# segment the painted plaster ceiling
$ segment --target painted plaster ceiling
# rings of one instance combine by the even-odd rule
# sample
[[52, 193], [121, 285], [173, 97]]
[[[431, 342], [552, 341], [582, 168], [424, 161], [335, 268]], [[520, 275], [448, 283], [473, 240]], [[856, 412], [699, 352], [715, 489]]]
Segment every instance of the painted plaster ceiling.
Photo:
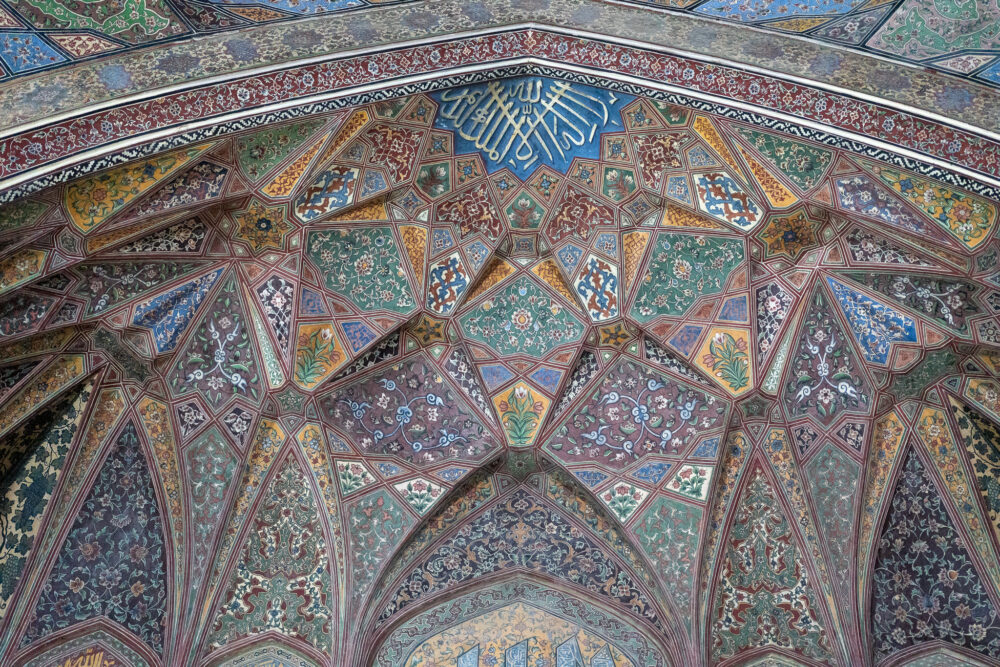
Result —
[[[703, 664], [993, 664], [1000, 659], [1000, 507], [995, 482], [1000, 444], [1000, 212], [983, 163], [957, 170], [750, 113], [729, 113], [634, 85], [549, 70], [503, 77], [497, 71], [345, 104], [232, 123], [152, 152], [123, 153], [37, 182], [0, 209], [0, 439], [4, 501], [0, 531], [0, 653], [9, 664], [165, 664], [608, 667]], [[245, 105], [260, 89], [240, 84], [229, 91]], [[982, 143], [961, 151], [935, 143], [972, 164]], [[229, 16], [240, 4], [202, 6]]]
[[[1000, 86], [1000, 8], [989, 2], [936, 3], [925, 0], [832, 0], [792, 3], [767, 0], [586, 0], [590, 2], [615, 2], [671, 11], [815, 40], [906, 63], [918, 64], [986, 85]], [[416, 2], [412, 0], [149, 0], [138, 3], [76, 3], [65, 0], [10, 0], [0, 5], [0, 80], [56, 69], [145, 46], [190, 40], [197, 36], [311, 17], [335, 15]], [[547, 1], [522, 3], [526, 9], [545, 10]], [[489, 15], [488, 5], [467, 8], [469, 14]]]

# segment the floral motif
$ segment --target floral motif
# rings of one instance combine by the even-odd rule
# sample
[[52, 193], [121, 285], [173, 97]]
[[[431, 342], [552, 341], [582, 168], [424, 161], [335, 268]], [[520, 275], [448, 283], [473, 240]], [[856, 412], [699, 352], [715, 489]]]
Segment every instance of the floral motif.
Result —
[[238, 459], [226, 445], [221, 435], [213, 426], [184, 450], [184, 459], [190, 492], [192, 539], [190, 566], [187, 576], [191, 583], [191, 596], [189, 600], [189, 609], [193, 606], [202, 587], [211, 561], [212, 538], [222, 521], [225, 508], [224, 502], [227, 491], [236, 475]]
[[830, 563], [842, 595], [848, 595], [852, 581], [851, 576], [853, 561], [851, 542], [853, 534], [854, 500], [861, 467], [841, 450], [828, 443], [823, 445], [806, 466], [805, 473], [812, 491], [817, 520], [830, 555]]
[[267, 249], [281, 250], [284, 244], [285, 237], [292, 228], [285, 220], [285, 206], [269, 207], [256, 200], [252, 200], [247, 208], [232, 215], [237, 225], [234, 238], [247, 242], [255, 255]]
[[584, 330], [583, 322], [560, 302], [527, 276], [520, 276], [494, 296], [485, 300], [469, 310], [460, 319], [461, 330], [471, 339], [487, 344], [502, 356], [521, 353], [540, 358], [558, 345], [577, 341], [582, 337]]
[[640, 505], [648, 496], [650, 492], [629, 483], [617, 483], [600, 494], [600, 498], [620, 521], [626, 521], [633, 515]]
[[897, 303], [939, 323], [961, 335], [969, 336], [967, 317], [981, 312], [973, 297], [980, 288], [965, 280], [896, 273], [849, 272], [844, 274], [849, 278], [892, 299]]
[[642, 514], [633, 529], [642, 547], [665, 582], [683, 617], [688, 617], [687, 611], [691, 605], [695, 575], [698, 566], [696, 558], [700, 536], [698, 532], [704, 510], [691, 504], [659, 495]]
[[351, 434], [362, 451], [383, 454], [395, 454], [409, 461], [425, 463], [437, 462], [445, 458], [467, 457], [475, 460], [496, 447], [496, 443], [484, 425], [464, 403], [443, 376], [420, 354], [381, 370], [323, 397], [319, 403], [329, 424]]
[[354, 492], [372, 484], [376, 481], [374, 477], [362, 462], [358, 461], [337, 460], [336, 463], [336, 468], [342, 495], [346, 496]]
[[89, 264], [70, 270], [81, 280], [74, 293], [86, 301], [85, 314], [89, 316], [103, 313], [133, 298], [149, 292], [181, 276], [185, 276], [207, 265], [203, 262], [183, 262], [150, 261], [146, 262], [106, 262], [99, 264]]
[[929, 267], [934, 266], [904, 246], [899, 245], [860, 228], [855, 228], [845, 236], [846, 245], [851, 256], [856, 262], [867, 263], [903, 265], [908, 266]]
[[969, 248], [975, 248], [990, 237], [998, 218], [997, 207], [986, 200], [930, 181], [883, 166], [868, 165], [879, 179], [920, 210]]
[[791, 360], [791, 370], [783, 393], [785, 406], [791, 416], [814, 415], [822, 424], [830, 424], [842, 411], [865, 414], [870, 406], [869, 387], [860, 370], [854, 353], [829, 307], [821, 289], [817, 287], [811, 300], [811, 307], [801, 325], [797, 353]]
[[297, 344], [295, 355], [295, 382], [304, 389], [313, 389], [330, 376], [349, 360], [332, 323], [319, 323], [317, 324], [300, 324], [298, 328]]
[[752, 145], [763, 158], [772, 166], [777, 169], [803, 192], [810, 190], [819, 182], [832, 162], [834, 153], [823, 148], [790, 139], [784, 136], [741, 127], [736, 127], [737, 132]]
[[483, 391], [472, 363], [462, 347], [456, 346], [452, 351], [444, 366], [446, 372], [462, 391], [480, 410], [485, 415], [490, 416], [489, 402]]
[[567, 463], [604, 459], [605, 465], [621, 468], [650, 453], [682, 453], [707, 431], [722, 426], [726, 410], [724, 402], [631, 360], [622, 360], [617, 363], [590, 394], [590, 399], [565, 418], [547, 442], [546, 448]]
[[989, 379], [974, 378], [969, 380], [964, 393], [964, 396], [998, 420], [1000, 420], [1000, 385]]
[[804, 210], [798, 210], [788, 215], [773, 216], [769, 219], [768, 224], [758, 233], [758, 237], [764, 242], [768, 256], [775, 256], [784, 255], [794, 262], [798, 260], [799, 256], [807, 250], [819, 245], [818, 222], [809, 218]]
[[0, 337], [12, 336], [28, 332], [39, 327], [56, 301], [54, 298], [20, 292], [15, 292], [0, 300]]
[[415, 183], [417, 188], [432, 198], [439, 197], [451, 191], [450, 162], [442, 162], [422, 166], [419, 170]]
[[658, 627], [660, 622], [655, 608], [637, 582], [608, 555], [601, 543], [581, 532], [560, 513], [524, 489], [519, 489], [498, 504], [479, 514], [476, 518], [460, 527], [450, 540], [437, 547], [409, 572], [384, 606], [375, 624], [379, 628], [396, 614], [429, 596], [490, 573], [517, 567], [544, 572], [591, 590], [613, 605], [646, 619]]
[[748, 333], [737, 329], [727, 330], [718, 329], [710, 332], [702, 349], [698, 356], [700, 364], [710, 371], [710, 375], [720, 381], [721, 386], [734, 395], [740, 395], [750, 389], [751, 379], [751, 366], [747, 343]]
[[333, 590], [326, 542], [310, 483], [292, 456], [280, 466], [251, 523], [252, 527], [214, 621], [208, 640], [210, 648], [216, 649], [243, 637], [271, 629], [304, 641], [321, 651], [330, 651]]
[[509, 444], [516, 446], [530, 445], [548, 408], [548, 400], [535, 392], [526, 384], [522, 382], [517, 384], [507, 393], [494, 399], [496, 408], [508, 439]]
[[634, 155], [644, 187], [652, 190], [658, 194], [662, 188], [665, 172], [683, 167], [679, 153], [681, 145], [689, 141], [690, 135], [685, 132], [660, 132], [633, 136], [633, 143], [635, 148]]
[[384, 489], [378, 489], [363, 497], [347, 508], [346, 516], [353, 557], [351, 597], [355, 603], [359, 602], [370, 589], [382, 564], [392, 553], [414, 523], [413, 517]]
[[168, 211], [176, 207], [185, 206], [198, 202], [206, 202], [221, 196], [230, 169], [208, 161], [201, 161], [183, 172], [161, 188], [154, 194], [140, 203], [128, 212], [128, 216], [141, 218]]
[[917, 343], [916, 322], [911, 318], [855, 290], [831, 277], [827, 277], [827, 281], [847, 320], [853, 334], [861, 349], [863, 355], [868, 361], [882, 365], [886, 365], [892, 345], [899, 343]]
[[286, 353], [289, 347], [290, 331], [293, 303], [294, 284], [279, 275], [273, 275], [254, 290], [257, 298], [263, 309], [265, 316], [275, 335], [280, 349]]
[[395, 313], [408, 314], [416, 309], [417, 304], [406, 276], [403, 259], [390, 229], [385, 227], [359, 228], [346, 227], [342, 228], [309, 231], [306, 244], [307, 255], [320, 270], [327, 288], [347, 299], [364, 312], [387, 310]]
[[545, 211], [529, 194], [525, 193], [511, 202], [505, 209], [508, 223], [511, 229], [537, 229], [542, 221]]
[[960, 536], [951, 521], [940, 496], [917, 455], [911, 451], [905, 462], [879, 542], [875, 569], [872, 618], [876, 659], [881, 660], [908, 646], [938, 639], [953, 643], [996, 658], [1000, 657], [1000, 621]]
[[742, 240], [724, 237], [662, 232], [656, 238], [652, 257], [629, 314], [639, 322], [649, 322], [660, 315], [677, 316], [684, 315], [699, 296], [717, 294], [722, 291], [730, 274], [744, 260], [744, 246]]
[[211, 307], [180, 353], [173, 370], [169, 375], [169, 384], [175, 395], [183, 395], [193, 391], [199, 391], [214, 409], [218, 410], [234, 396], [239, 395], [259, 401], [262, 389], [260, 377], [248, 334], [245, 312], [234, 281], [230, 278], [223, 286]]
[[418, 478], [393, 484], [393, 486], [410, 506], [420, 515], [425, 514], [443, 494], [444, 490], [441, 486], [428, 481], [422, 478]]
[[[972, 540], [972, 545], [980, 554], [993, 581], [1000, 582], [1000, 571], [995, 554], [992, 549], [990, 536], [979, 505], [975, 499], [976, 483], [967, 476], [960, 444], [956, 442], [944, 411], [928, 406], [919, 413], [916, 426], [916, 432], [931, 457], [931, 461], [938, 471], [958, 510], [958, 514], [963, 522]], [[998, 527], [994, 525], [994, 531], [998, 531]]]
[[[1000, 538], [1000, 428], [973, 410], [949, 396], [950, 405], [971, 463], [973, 472], [987, 513], [996, 533]], [[995, 384], [992, 392], [996, 393]]]
[[865, 215], [896, 228], [920, 235], [947, 242], [948, 236], [933, 225], [926, 222], [915, 213], [911, 211], [897, 199], [878, 186], [868, 176], [856, 175], [835, 180], [840, 205], [845, 210]]
[[48, 252], [44, 250], [25, 248], [17, 251], [0, 261], [0, 295], [40, 275], [43, 269]]
[[4, 479], [3, 496], [0, 500], [0, 601], [0, 614], [6, 614], [8, 605], [17, 586], [35, 542], [42, 518], [63, 471], [63, 464], [93, 391], [93, 383], [88, 383], [53, 409], [24, 424], [7, 438], [0, 460], [0, 475]]
[[[644, 631], [631, 620], [605, 611], [576, 594], [544, 586], [524, 578], [518, 577], [479, 587], [460, 596], [436, 604], [403, 622], [385, 639], [374, 658], [373, 667], [399, 667], [399, 656], [410, 656], [415, 662], [406, 667], [430, 667], [434, 665], [465, 665], [474, 658], [468, 667], [492, 663], [497, 667], [505, 654], [512, 658], [506, 664], [525, 658], [524, 665], [559, 665], [560, 658], [574, 660], [568, 664], [578, 667], [589, 657], [591, 667], [634, 667], [638, 665], [660, 667], [670, 663]], [[478, 615], [470, 617], [469, 609], [475, 609]], [[528, 647], [527, 651], [518, 651], [519, 645]]]
[[719, 587], [715, 595], [711, 633], [711, 656], [715, 663], [757, 647], [784, 648], [814, 660], [833, 662], [831, 647], [820, 613], [820, 605], [790, 525], [783, 513], [775, 492], [761, 467], [750, 470], [748, 483], [737, 501], [734, 523], [730, 529], [727, 546], [719, 575]]
[[463, 240], [470, 236], [479, 233], [491, 242], [497, 241], [506, 229], [503, 217], [485, 183], [481, 182], [459, 193], [450, 196], [439, 204], [437, 210], [437, 220], [455, 225]]
[[630, 170], [609, 167], [604, 170], [604, 179], [602, 185], [602, 194], [615, 201], [621, 201], [628, 198], [635, 190], [637, 185], [634, 173]]
[[218, 268], [179, 286], [172, 290], [157, 295], [136, 305], [132, 322], [136, 326], [150, 330], [153, 335], [154, 344], [158, 352], [172, 351], [179, 341], [180, 336], [188, 327], [205, 298], [223, 272], [224, 268]]
[[319, 119], [276, 126], [268, 126], [257, 132], [241, 135], [236, 141], [236, 159], [243, 171], [251, 181], [258, 182], [285, 158], [301, 146], [323, 124]]
[[614, 210], [585, 191], [569, 186], [553, 208], [545, 227], [545, 233], [554, 245], [567, 238], [573, 237], [586, 241], [596, 229], [613, 225], [616, 218]]
[[154, 157], [143, 162], [135, 162], [76, 181], [67, 188], [64, 196], [66, 207], [72, 221], [80, 231], [87, 233], [96, 228], [125, 206], [150, 189], [158, 182], [175, 172], [206, 150], [209, 146], [201, 145]]
[[163, 538], [164, 530], [149, 469], [140, 446], [135, 426], [130, 421], [124, 428], [78, 514], [41, 592], [22, 642], [27, 645], [58, 630], [91, 618], [104, 616], [128, 629], [158, 654], [162, 655], [167, 602], [166, 551]]
[[923, 361], [918, 365], [910, 369], [906, 373], [895, 376], [889, 389], [899, 400], [918, 397], [939, 378], [944, 374], [956, 371], [957, 357], [950, 349], [928, 351]]
[[777, 283], [769, 283], [755, 290], [755, 296], [757, 312], [757, 363], [762, 364], [777, 338], [783, 323], [791, 311], [792, 297]]

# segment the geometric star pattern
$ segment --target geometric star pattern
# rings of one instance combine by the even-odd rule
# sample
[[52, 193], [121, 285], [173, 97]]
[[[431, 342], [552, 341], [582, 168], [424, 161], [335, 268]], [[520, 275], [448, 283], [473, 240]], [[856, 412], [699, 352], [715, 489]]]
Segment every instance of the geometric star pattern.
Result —
[[[7, 523], [0, 529], [1, 603], [0, 647], [23, 664], [191, 664], [337, 664], [614, 666], [788, 661], [845, 665], [932, 648], [972, 659], [1000, 660], [997, 489], [989, 474], [1000, 464], [1000, 285], [996, 276], [998, 204], [978, 195], [831, 147], [643, 96], [555, 78], [523, 76], [417, 93], [217, 138], [45, 190], [1, 209], [0, 300], [0, 437]], [[943, 630], [933, 591], [944, 594], [962, 632]], [[923, 533], [947, 536], [947, 544], [918, 559]], [[916, 508], [934, 518], [934, 526], [914, 528], [905, 516]], [[99, 215], [100, 223], [83, 230], [72, 215]]]

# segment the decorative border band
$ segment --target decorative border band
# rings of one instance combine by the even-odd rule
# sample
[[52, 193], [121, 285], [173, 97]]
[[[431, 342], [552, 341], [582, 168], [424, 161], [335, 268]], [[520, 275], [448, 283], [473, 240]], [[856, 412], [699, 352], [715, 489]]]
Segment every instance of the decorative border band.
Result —
[[[405, 47], [318, 63], [292, 65], [286, 69], [224, 81], [146, 99], [60, 121], [0, 140], [0, 201], [7, 201], [54, 183], [175, 146], [271, 122], [415, 92], [522, 73], [533, 73], [583, 81], [654, 97], [862, 153], [997, 199], [1000, 188], [978, 182], [976, 176], [1000, 180], [1000, 142], [908, 112], [770, 75], [630, 46], [561, 34], [551, 30], [522, 29]], [[927, 163], [838, 134], [838, 130], [930, 159]], [[769, 111], [825, 127], [821, 130], [766, 116]], [[641, 82], [656, 86], [670, 86], [690, 94], [648, 90]], [[700, 95], [734, 101], [732, 106], [696, 97]], [[941, 165], [950, 164], [972, 175], [957, 174]], [[759, 108], [761, 113], [735, 107]], [[99, 156], [103, 148], [114, 154]], [[616, 76], [640, 83], [617, 80]]]

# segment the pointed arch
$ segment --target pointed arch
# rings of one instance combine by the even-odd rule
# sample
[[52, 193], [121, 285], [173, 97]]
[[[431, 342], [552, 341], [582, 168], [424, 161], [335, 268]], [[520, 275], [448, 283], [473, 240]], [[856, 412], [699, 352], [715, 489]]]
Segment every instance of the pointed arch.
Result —
[[1000, 658], [1000, 617], [975, 565], [971, 552], [956, 527], [923, 452], [912, 443], [902, 454], [903, 461], [881, 532], [873, 577], [871, 612], [873, 639], [873, 661], [881, 662], [903, 648], [937, 639], [961, 646], [966, 646], [995, 660]]
[[705, 630], [709, 648], [709, 664], [733, 664], [759, 653], [784, 649], [809, 661], [834, 662], [837, 650], [830, 637], [831, 627], [819, 593], [815, 588], [815, 577], [802, 553], [805, 546], [792, 527], [780, 490], [781, 486], [764, 454], [758, 453], [751, 456], [735, 494], [735, 506], [724, 539], [725, 551], [717, 566], [718, 584], [712, 596], [712, 623]]
[[516, 571], [537, 572], [574, 588], [583, 587], [622, 613], [628, 614], [670, 643], [676, 644], [677, 630], [672, 615], [665, 615], [649, 595], [650, 586], [591, 530], [575, 526], [577, 521], [542, 494], [525, 485], [516, 485], [491, 499], [469, 502], [457, 499], [464, 515], [460, 521], [431, 522], [432, 530], [445, 529], [433, 537], [414, 537], [419, 543], [430, 544], [409, 567], [393, 566], [390, 571], [399, 573], [394, 581], [383, 580], [380, 597], [373, 597], [365, 616], [363, 642], [382, 635], [388, 627], [396, 622], [397, 614], [423, 608], [447, 593], [489, 578]]
[[[473, 651], [477, 656], [470, 664], [478, 665], [478, 654], [497, 655], [531, 640], [532, 658], [549, 660], [554, 666], [556, 653], [581, 656], [587, 663], [599, 654], [611, 654], [616, 660], [612, 664], [631, 667], [641, 665], [656, 667], [685, 664], [632, 619], [615, 612], [595, 596], [568, 589], [549, 577], [520, 573], [492, 578], [484, 583], [465, 587], [453, 597], [407, 614], [393, 624], [357, 663], [377, 667], [422, 667], [424, 655], [433, 664], [466, 664], [458, 658]], [[585, 653], [578, 650], [581, 645], [586, 647]]]
[[78, 512], [35, 602], [20, 644], [22, 648], [41, 638], [90, 618], [106, 617], [136, 636], [159, 656], [164, 654], [165, 642], [164, 627], [172, 596], [168, 587], [166, 546], [169, 542], [148, 459], [140, 441], [134, 417], [130, 416], [119, 432]]
[[70, 664], [80, 661], [87, 665], [86, 660], [91, 660], [95, 664], [129, 664], [133, 667], [155, 667], [161, 659], [145, 644], [134, 635], [104, 618], [95, 618], [57, 633], [55, 642], [50, 641], [32, 645], [17, 655], [17, 664], [27, 667], [47, 667]]
[[959, 530], [968, 534], [976, 556], [983, 563], [995, 590], [1000, 590], [1000, 564], [988, 526], [993, 524], [987, 522], [975, 491], [977, 484], [966, 468], [967, 454], [961, 449], [950, 426], [945, 409], [923, 404], [914, 417], [914, 434], [928, 456], [932, 465], [943, 482], [957, 511]]
[[94, 392], [95, 382], [93, 377], [52, 409], [23, 424], [3, 440], [0, 471], [4, 512], [0, 520], [0, 618], [13, 619], [15, 614], [6, 614], [31, 560], [37, 560], [35, 545], [52, 499], [65, 472], [65, 465]]
[[220, 587], [230, 569], [230, 562], [241, 535], [245, 532], [247, 519], [255, 505], [255, 501], [269, 478], [276, 459], [283, 454], [288, 436], [283, 426], [275, 420], [263, 417], [258, 424], [257, 430], [243, 469], [238, 493], [234, 493], [227, 514], [225, 528], [216, 539], [214, 564], [200, 600], [200, 607], [189, 621], [188, 634], [179, 650], [187, 653], [189, 662], [195, 660], [212, 616], [216, 597], [221, 596]]
[[204, 657], [248, 637], [273, 629], [321, 655], [330, 655], [336, 650], [333, 644], [333, 616], [335, 588], [332, 582], [328, 542], [319, 514], [322, 505], [316, 496], [308, 476], [308, 466], [303, 464], [296, 449], [289, 446], [275, 464], [271, 477], [243, 534], [243, 543], [216, 605], [211, 624], [205, 635]]

